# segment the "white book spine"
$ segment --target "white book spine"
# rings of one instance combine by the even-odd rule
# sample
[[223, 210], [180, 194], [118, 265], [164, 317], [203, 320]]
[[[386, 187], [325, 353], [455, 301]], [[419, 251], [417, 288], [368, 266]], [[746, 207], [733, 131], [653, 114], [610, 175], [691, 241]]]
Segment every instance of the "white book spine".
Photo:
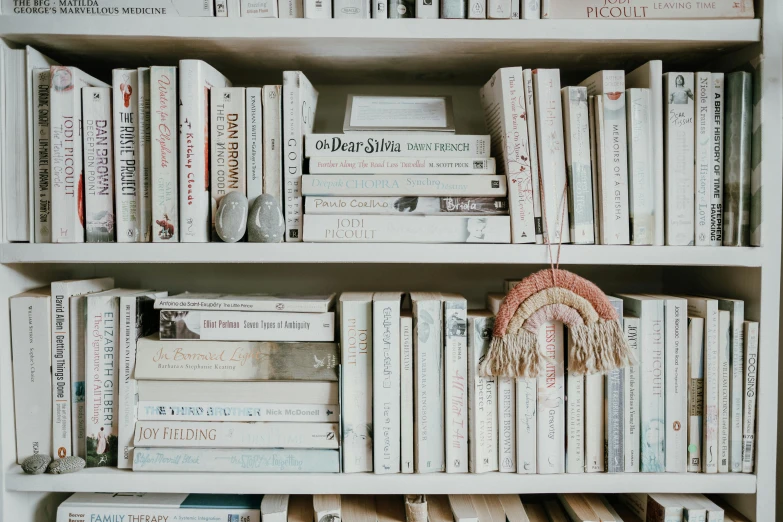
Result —
[[444, 394], [443, 355], [441, 317], [442, 319], [442, 301], [429, 296], [425, 300], [413, 300], [414, 325], [415, 381], [415, 441], [414, 445], [415, 471], [418, 473], [445, 472]]
[[[262, 522], [258, 508], [207, 508], [200, 506], [191, 508], [184, 505], [170, 504], [162, 506], [145, 506], [145, 494], [139, 494], [126, 505], [119, 507], [103, 505], [96, 503], [63, 504], [58, 508], [56, 522], [68, 522], [75, 519], [94, 520], [106, 519], [111, 520], [126, 520], [130, 517], [141, 517], [141, 520], [200, 520], [209, 521], [240, 520], [244, 522]], [[103, 495], [99, 494], [99, 498]]]
[[[528, 69], [523, 69], [523, 77], [525, 93], [525, 108], [527, 116], [527, 124], [528, 138], [531, 172], [534, 215], [534, 223], [536, 238], [536, 244], [543, 244], [543, 227], [540, 190], [541, 188], [541, 171], [538, 157], [537, 122], [532, 70]], [[521, 0], [527, 2], [538, 0]]]
[[416, 0], [415, 9], [415, 17], [421, 19], [436, 19], [440, 18], [440, 0]]
[[516, 399], [517, 443], [517, 472], [521, 474], [532, 474], [537, 473], [537, 378], [519, 378], [516, 384], [517, 395]]
[[138, 211], [140, 242], [151, 242], [151, 213], [152, 207], [151, 194], [152, 190], [151, 157], [151, 128], [150, 124], [151, 118], [151, 94], [150, 71], [149, 67], [140, 67], [138, 71], [138, 118], [137, 155], [139, 162], [137, 170], [138, 174]]
[[567, 372], [566, 381], [567, 429], [566, 458], [567, 456], [566, 471], [570, 474], [585, 473], [585, 419], [586, 415], [585, 402], [585, 376], [577, 375]]
[[481, 473], [498, 470], [498, 446], [497, 427], [498, 413], [496, 404], [497, 390], [496, 378], [490, 377], [484, 377], [479, 374], [478, 369], [479, 365], [486, 355], [491, 340], [494, 317], [487, 315], [476, 315], [468, 313], [468, 338], [469, 434], [469, 469], [471, 473]]
[[666, 298], [665, 303], [665, 398], [666, 432], [665, 464], [667, 472], [682, 473], [687, 472], [688, 436], [687, 432], [684, 428], [687, 424], [688, 389], [687, 380], [688, 370], [687, 359], [688, 355], [687, 342], [687, 301], [683, 299], [674, 299]]
[[712, 179], [713, 135], [713, 107], [714, 101], [712, 75], [708, 72], [696, 72], [695, 76], [694, 111], [695, 121], [694, 125], [695, 133], [694, 143], [695, 171], [695, 246], [708, 246], [712, 244], [710, 237], [711, 223]]
[[554, 243], [567, 243], [571, 242], [567, 210], [568, 201], [561, 101], [560, 88], [560, 75], [558, 69], [535, 69], [533, 73], [537, 122], [538, 153], [542, 178], [542, 191], [541, 195], [545, 242]]
[[270, 18], [278, 18], [278, 4], [276, 0], [240, 0], [241, 17]]
[[641, 390], [640, 397], [641, 429], [640, 436], [642, 441], [640, 458], [641, 472], [665, 472], [665, 321], [663, 304], [661, 300], [649, 299], [641, 301], [640, 325], [641, 333]]
[[263, 177], [263, 193], [273, 195], [282, 206], [282, 129], [281, 125], [282, 101], [281, 86], [275, 85], [263, 86], [263, 128], [262, 133], [264, 142], [263, 159], [264, 170]]
[[377, 474], [400, 473], [401, 450], [400, 446], [401, 434], [400, 413], [401, 375], [400, 363], [401, 359], [400, 314], [401, 294], [392, 294], [377, 295], [373, 300], [373, 394], [373, 419], [374, 441], [373, 457], [374, 461], [373, 470]]
[[178, 165], [177, 76], [177, 67], [151, 67], [150, 78], [152, 96], [150, 112], [151, 132], [151, 166], [152, 214], [152, 242], [179, 242], [179, 228], [178, 169]]
[[362, 132], [345, 134], [311, 134], [305, 137], [305, 157], [385, 157], [410, 157], [454, 159], [459, 158], [490, 158], [491, 143], [489, 135], [460, 135], [435, 132], [405, 133]]
[[730, 446], [730, 462], [729, 466], [731, 472], [742, 472], [743, 398], [745, 385], [744, 368], [745, 359], [744, 350], [744, 302], [740, 300], [726, 300], [719, 300], [719, 309], [730, 311], [730, 356], [731, 360], [730, 367], [730, 428], [729, 440]]
[[605, 472], [605, 419], [604, 374], [588, 374], [584, 377], [585, 401], [585, 437], [585, 460], [586, 472]]
[[[283, 76], [283, 101], [284, 185], [286, 230], [285, 241], [290, 242], [302, 242], [302, 217], [303, 213], [302, 190], [303, 141], [305, 136], [312, 133], [317, 103], [318, 94], [304, 74], [298, 71], [284, 71]], [[366, 17], [369, 18], [369, 10]]]
[[595, 233], [600, 244], [607, 244], [607, 237], [612, 231], [611, 213], [604, 211], [610, 203], [606, 201], [605, 190], [603, 184], [606, 168], [606, 159], [602, 147], [606, 139], [604, 133], [603, 98], [600, 94], [595, 96], [589, 96], [589, 101], [591, 113], [591, 126], [593, 141], [591, 149], [591, 158], [594, 167], [593, 186], [595, 198], [594, 211]]
[[624, 468], [625, 472], [635, 473], [640, 471], [640, 376], [641, 372], [640, 331], [640, 318], [627, 316], [623, 318], [624, 334], [635, 360], [636, 364], [624, 368], [624, 439], [623, 443], [624, 451]]
[[562, 322], [543, 322], [538, 333], [538, 344], [543, 348], [543, 352], [550, 358], [552, 362], [547, 362], [545, 374], [538, 377], [538, 384], [537, 465], [539, 474], [556, 474], [565, 472], [565, 411], [564, 340], [564, 330]]
[[527, 117], [524, 98], [525, 90], [522, 67], [511, 67], [498, 70], [481, 90], [481, 99], [486, 123], [492, 138], [491, 145], [492, 154], [500, 161], [499, 173], [505, 173], [510, 191], [509, 200], [512, 230], [512, 243], [535, 243], [535, 228], [532, 189], [533, 180], [529, 155], [526, 123]]
[[340, 473], [339, 454], [338, 450], [312, 449], [223, 449], [183, 448], [139, 448], [135, 451], [133, 467], [134, 471], [148, 471], [254, 473], [264, 472], [269, 473]]
[[303, 0], [283, 0], [279, 2], [278, 10], [279, 8], [279, 18], [304, 18], [304, 13]]
[[119, 297], [119, 313], [118, 344], [121, 359], [120, 360], [118, 390], [118, 429], [117, 433], [118, 449], [117, 466], [121, 469], [130, 469], [132, 465], [133, 438], [136, 424], [137, 390], [135, 375], [136, 357], [137, 298], [131, 295]]
[[215, 17], [228, 17], [228, 0], [215, 0]]
[[246, 177], [245, 108], [245, 89], [238, 87], [216, 87], [210, 90], [210, 137], [211, 151], [210, 188], [212, 215], [212, 229], [214, 230], [217, 209], [223, 197], [232, 192], [247, 194]]
[[653, 126], [652, 107], [649, 89], [628, 89], [626, 93], [627, 115], [629, 182], [629, 214], [631, 226], [630, 237], [632, 245], [653, 245], [655, 240], [655, 185], [653, 151]]
[[111, 89], [106, 87], [84, 87], [82, 91], [83, 117], [83, 143], [85, 192], [84, 197], [86, 238], [87, 242], [115, 242], [114, 189], [114, 170], [112, 132]]
[[503, 197], [428, 197], [388, 196], [348, 197], [310, 196], [305, 199], [305, 214], [367, 214], [412, 215], [453, 214], [462, 215], [508, 215], [508, 200]]
[[175, 340], [185, 335], [187, 339], [200, 339], [206, 341], [281, 341], [304, 342], [331, 342], [335, 339], [334, 312], [322, 313], [266, 312], [198, 311], [161, 311], [161, 339]]
[[138, 420], [182, 420], [208, 422], [224, 422], [228, 421], [241, 422], [337, 422], [339, 417], [339, 408], [337, 404], [252, 403], [244, 403], [209, 401], [210, 402], [139, 401], [137, 406], [138, 410]]
[[512, 0], [487, 0], [486, 18], [495, 19], [511, 19], [513, 10], [512, 4]]
[[340, 301], [342, 363], [342, 445], [343, 473], [373, 472], [373, 400], [372, 396], [373, 382], [372, 367], [373, 359], [372, 300], [369, 294], [366, 300], [356, 301]]
[[511, 19], [520, 19], [521, 6], [520, 4], [521, 0], [512, 0], [511, 3]]
[[51, 74], [49, 69], [36, 69], [33, 73], [33, 106], [34, 128], [33, 135], [34, 209], [34, 239], [36, 243], [50, 243], [52, 239], [51, 204], [50, 137], [50, 82]]
[[52, 359], [51, 347], [50, 296], [41, 294], [14, 297], [10, 299], [12, 356], [14, 380], [14, 405], [16, 436], [16, 453], [17, 463], [21, 464], [26, 458], [35, 454], [52, 456], [52, 383], [50, 370]]
[[335, 0], [334, 3], [333, 12], [334, 18], [368, 19], [371, 18], [371, 0]]
[[227, 0], [227, 8], [229, 17], [240, 17], [241, 15], [240, 4], [240, 0]]
[[52, 65], [51, 72], [50, 107], [51, 123], [50, 131], [51, 155], [52, 241], [56, 243], [84, 243], [83, 211], [82, 200], [83, 181], [82, 130], [82, 115], [81, 90], [84, 84], [77, 69]]
[[571, 238], [574, 244], [594, 244], [593, 196], [589, 132], [589, 124], [587, 91], [585, 87], [567, 87], [562, 90], [562, 96], [565, 142], [565, 148], [569, 190], [569, 218]]
[[138, 242], [140, 238], [139, 193], [140, 159], [137, 148], [139, 128], [138, 107], [138, 98], [135, 94], [138, 89], [138, 74], [137, 70], [115, 69], [113, 73], [112, 91], [113, 95], [114, 157], [115, 162], [114, 173], [115, 177], [117, 242]]
[[496, 174], [496, 158], [429, 158], [407, 157], [369, 157], [365, 158], [347, 157], [312, 157], [309, 162], [309, 174], [473, 174]]
[[541, 9], [540, 0], [520, 0], [521, 4], [521, 18], [526, 20], [535, 19], [541, 19]]
[[[494, 0], [467, 0], [468, 4], [468, 9], [467, 18], [472, 19], [484, 19], [488, 18], [487, 13], [488, 6], [488, 2], [492, 2]], [[442, 0], [447, 1], [449, 0]]]
[[744, 326], [745, 354], [744, 408], [743, 416], [742, 451], [742, 473], [752, 473], [754, 468], [756, 400], [758, 356], [759, 341], [758, 322], [745, 321]]
[[138, 385], [139, 401], [193, 402], [191, 401], [208, 402], [219, 400], [230, 403], [277, 402], [277, 397], [284, 397], [287, 402], [293, 404], [336, 404], [340, 402], [338, 383], [319, 381], [259, 381], [231, 382], [209, 381], [180, 381], [139, 380]]
[[730, 393], [731, 381], [731, 312], [720, 310], [719, 315], [718, 358], [718, 473], [725, 473], [729, 472], [731, 421], [731, 397]]
[[510, 243], [510, 222], [508, 216], [484, 216], [478, 217], [456, 216], [412, 216], [366, 215], [362, 216], [340, 215], [304, 215], [304, 241], [313, 242], [384, 242], [447, 243]]
[[666, 245], [692, 245], [694, 241], [694, 135], [694, 73], [665, 73], [664, 78], [664, 88], [666, 117], [664, 126], [665, 132], [666, 161], [665, 170], [666, 192]]
[[712, 137], [711, 141], [710, 186], [710, 246], [721, 246], [723, 237], [723, 157], [724, 145], [723, 141], [725, 104], [724, 93], [724, 73], [712, 73], [713, 102], [711, 106], [711, 119]]
[[400, 318], [401, 372], [400, 415], [401, 445], [401, 473], [413, 473], [414, 469], [414, 395], [413, 362], [413, 318], [409, 315], [405, 315]]
[[263, 115], [262, 88], [248, 87], [246, 91], [246, 114], [245, 118], [246, 126], [246, 164], [247, 176], [246, 186], [249, 207], [251, 207], [256, 198], [263, 193]]
[[498, 393], [498, 417], [499, 433], [498, 437], [499, 451], [499, 472], [515, 473], [517, 469], [516, 441], [517, 441], [515, 416], [516, 412], [516, 379], [507, 377], [501, 377], [497, 379]]
[[310, 175], [301, 176], [301, 193], [306, 196], [427, 196], [450, 197], [501, 197], [507, 195], [507, 182], [505, 176], [422, 175], [386, 175], [382, 174], [356, 175]]
[[653, 0], [638, 0], [629, 6], [625, 4], [608, 4], [601, 0], [543, 0], [542, 18], [563, 19], [681, 19], [752, 18], [754, 13], [752, 1], [748, 0], [709, 2], [704, 4], [689, 2], [657, 2]]
[[271, 312], [280, 311], [293, 312], [324, 313], [331, 309], [335, 294], [329, 295], [297, 296], [292, 295], [266, 294], [235, 295], [231, 294], [195, 293], [185, 293], [173, 296], [157, 297], [154, 304], [156, 309], [190, 310], [218, 310], [244, 312], [248, 311]]
[[704, 328], [705, 322], [702, 317], [688, 317], [688, 351], [689, 380], [688, 393], [688, 463], [687, 472], [702, 472], [702, 451], [704, 411], [704, 358], [705, 354], [704, 337], [705, 332]]
[[603, 225], [611, 225], [604, 234], [605, 244], [613, 244], [626, 245], [630, 243], [628, 192], [627, 132], [626, 125], [625, 91], [602, 93], [603, 119], [603, 140], [604, 169], [601, 181], [604, 206], [602, 210], [604, 217]]
[[174, 420], [173, 421], [137, 421], [133, 441], [136, 447], [216, 448], [282, 448], [337, 449], [339, 441], [337, 423], [296, 423], [264, 422], [226, 422], [214, 423]]
[[444, 335], [444, 385], [445, 407], [444, 418], [445, 434], [445, 460], [447, 473], [467, 473], [469, 460], [468, 451], [468, 400], [467, 377], [468, 368], [467, 341], [467, 303], [465, 299], [457, 296], [446, 296], [443, 303], [444, 317], [443, 321]]
[[[381, 19], [388, 19], [388, 5], [386, 0], [372, 0], [372, 18]], [[331, 9], [328, 17], [331, 18]]]
[[86, 297], [81, 296], [70, 297], [70, 338], [71, 352], [70, 356], [71, 382], [71, 398], [72, 410], [71, 414], [72, 430], [72, 454], [84, 458], [86, 457], [85, 416], [85, 332], [86, 327], [85, 314]]
[[717, 301], [700, 298], [689, 298], [688, 314], [704, 318], [704, 415], [703, 426], [702, 453], [702, 472], [711, 473], [718, 473], [718, 438], [719, 396], [719, 317]]

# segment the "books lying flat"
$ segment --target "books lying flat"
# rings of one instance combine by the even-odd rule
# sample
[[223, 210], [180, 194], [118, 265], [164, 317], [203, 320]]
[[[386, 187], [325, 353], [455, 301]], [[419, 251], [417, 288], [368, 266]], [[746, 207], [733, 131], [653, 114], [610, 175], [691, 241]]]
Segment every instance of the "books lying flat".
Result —
[[157, 334], [139, 340], [137, 347], [135, 378], [154, 380], [297, 380], [338, 381], [339, 350], [337, 343], [226, 342], [192, 341], [175, 341], [157, 340]]
[[242, 422], [258, 421], [267, 422], [337, 422], [339, 415], [338, 404], [332, 404], [260, 403], [262, 402], [244, 403], [218, 402], [196, 402], [182, 401], [178, 402], [160, 401], [143, 401], [138, 403], [137, 420], [179, 420], [209, 422], [235, 421]]
[[214, 6], [212, 2], [193, 2], [189, 0], [101, 0], [100, 7], [86, 8], [80, 6], [82, 5], [99, 5], [96, 3], [84, 3], [75, 8], [73, 2], [57, 3], [48, 3], [48, 7], [33, 7], [27, 3], [21, 3], [14, 0], [2, 0], [2, 7], [0, 11], [3, 15], [53, 15], [139, 15], [193, 17], [214, 17]]
[[305, 156], [309, 158], [318, 157], [326, 158], [361, 157], [373, 156], [382, 157], [464, 158], [490, 158], [490, 135], [448, 135], [444, 133], [410, 133], [402, 134], [380, 133], [351, 133], [350, 135], [336, 134], [311, 134], [305, 136]]
[[423, 243], [510, 243], [510, 220], [508, 216], [378, 216], [324, 215], [315, 216], [304, 214], [304, 241], [313, 242], [358, 242]]
[[314, 157], [309, 160], [309, 174], [456, 174], [496, 174], [495, 158], [459, 158], [455, 159], [404, 157], [395, 158], [371, 157]]
[[506, 178], [502, 176], [483, 175], [479, 176], [417, 174], [413, 175], [397, 174], [357, 175], [312, 174], [302, 176], [302, 193], [306, 196], [471, 196], [493, 197], [506, 195]]
[[279, 312], [192, 311], [182, 311], [160, 310], [160, 339], [177, 340], [193, 339], [227, 341], [325, 341], [330, 342], [334, 341], [334, 312], [318, 314]]
[[300, 296], [277, 294], [252, 294], [240, 295], [209, 293], [198, 293], [184, 292], [184, 293], [155, 300], [155, 309], [198, 310], [224, 310], [243, 311], [292, 312], [324, 313], [329, 311], [335, 299], [336, 294], [326, 295]]
[[305, 405], [310, 404], [338, 404], [339, 398], [338, 384], [334, 382], [229, 382], [201, 381], [150, 381], [140, 380], [137, 384], [138, 401], [183, 402], [201, 402], [220, 401], [233, 404], [242, 403], [252, 403], [277, 404], [283, 397], [287, 404]]
[[602, 0], [559, 0], [550, 2], [549, 9], [542, 9], [542, 18], [557, 19], [695, 19], [742, 18], [754, 18], [753, 0], [718, 0], [710, 2], [660, 2], [656, 0], [636, 0], [632, 3], [623, 4], [606, 2]]
[[134, 438], [136, 448], [142, 447], [211, 448], [305, 448], [338, 449], [338, 423], [289, 423], [267, 422], [184, 422], [176, 421], [137, 421]]
[[367, 197], [324, 197], [308, 196], [305, 201], [305, 214], [379, 214], [388, 215], [406, 214], [421, 215], [444, 214], [475, 215], [508, 215], [508, 199], [504, 197], [419, 197], [415, 196]]
[[134, 454], [133, 471], [215, 472], [278, 472], [339, 473], [339, 450], [307, 449], [283, 450], [279, 449], [222, 449], [136, 448]]

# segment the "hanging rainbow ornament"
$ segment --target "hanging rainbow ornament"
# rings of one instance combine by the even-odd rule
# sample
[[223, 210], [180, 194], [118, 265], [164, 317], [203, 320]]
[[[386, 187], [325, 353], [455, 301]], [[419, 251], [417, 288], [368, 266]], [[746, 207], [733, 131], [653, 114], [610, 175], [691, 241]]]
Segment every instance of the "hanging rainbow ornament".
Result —
[[604, 373], [633, 363], [633, 357], [619, 322], [617, 313], [602, 291], [593, 283], [573, 273], [552, 267], [540, 271], [529, 276], [517, 284], [506, 296], [497, 314], [490, 348], [479, 370], [484, 376], [529, 377], [543, 375], [546, 362], [554, 362], [538, 347], [538, 331], [546, 321], [561, 321], [569, 328], [570, 348], [568, 356], [568, 371], [574, 374]]

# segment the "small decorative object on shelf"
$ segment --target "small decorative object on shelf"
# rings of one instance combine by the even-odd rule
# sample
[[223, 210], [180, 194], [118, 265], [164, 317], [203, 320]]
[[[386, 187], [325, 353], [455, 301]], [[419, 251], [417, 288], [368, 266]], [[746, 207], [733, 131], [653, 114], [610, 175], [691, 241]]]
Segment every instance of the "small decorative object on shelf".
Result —
[[285, 229], [285, 222], [280, 205], [275, 197], [269, 194], [262, 194], [256, 198], [250, 210], [248, 218], [248, 238], [250, 242], [271, 243], [280, 243], [284, 241]]
[[83, 458], [72, 455], [61, 459], [55, 460], [49, 464], [47, 472], [53, 474], [66, 474], [75, 473], [82, 470], [86, 466], [86, 462]]
[[236, 191], [232, 191], [225, 195], [220, 201], [215, 218], [215, 228], [217, 234], [223, 242], [230, 243], [234, 243], [241, 240], [247, 230], [248, 210], [248, 200], [242, 192]]
[[29, 457], [24, 460], [21, 465], [22, 469], [26, 474], [35, 475], [43, 473], [46, 471], [48, 466], [52, 459], [49, 455], [37, 454]]

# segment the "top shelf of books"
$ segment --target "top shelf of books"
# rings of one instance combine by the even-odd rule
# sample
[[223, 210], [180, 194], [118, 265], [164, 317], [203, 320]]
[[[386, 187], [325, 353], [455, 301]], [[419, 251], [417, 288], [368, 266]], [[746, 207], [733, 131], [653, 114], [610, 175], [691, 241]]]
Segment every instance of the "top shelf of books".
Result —
[[29, 44], [53, 58], [90, 71], [104, 71], [119, 67], [177, 64], [178, 59], [197, 58], [213, 62], [237, 84], [256, 83], [294, 66], [307, 72], [311, 80], [321, 83], [409, 83], [479, 84], [501, 66], [515, 65], [565, 68], [579, 76], [604, 68], [632, 67], [653, 58], [663, 60], [670, 67], [711, 63], [716, 56], [761, 41], [760, 19], [704, 20], [467, 20], [412, 19], [398, 20], [203, 18], [166, 18], [51, 16], [0, 16], [0, 37], [19, 44]]

